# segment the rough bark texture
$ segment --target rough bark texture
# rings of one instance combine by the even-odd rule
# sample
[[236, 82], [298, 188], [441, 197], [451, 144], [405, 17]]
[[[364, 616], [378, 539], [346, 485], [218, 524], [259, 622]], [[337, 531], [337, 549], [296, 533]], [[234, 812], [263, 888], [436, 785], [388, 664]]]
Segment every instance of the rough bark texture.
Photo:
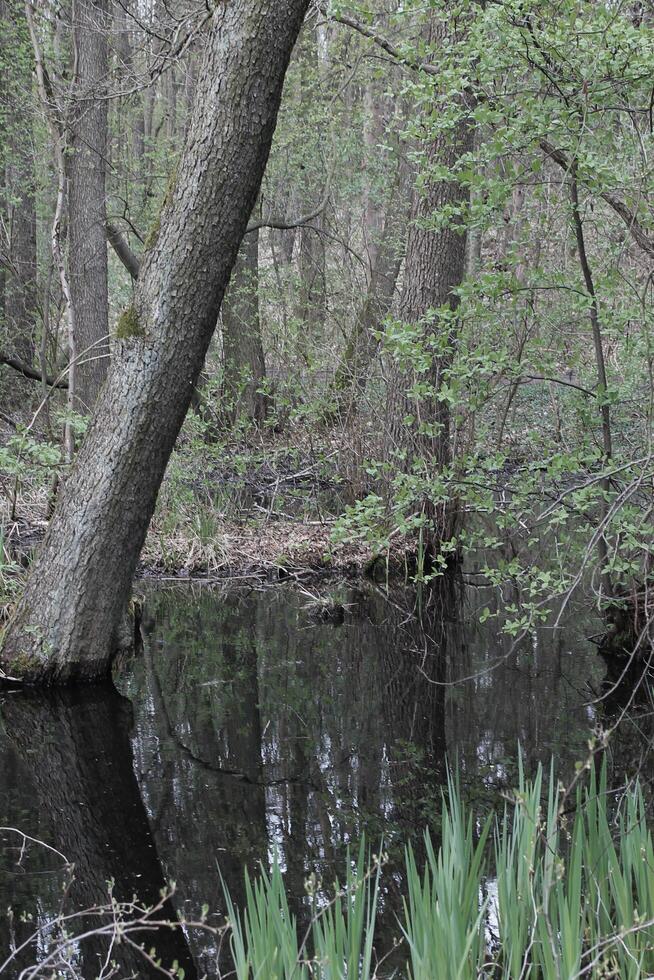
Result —
[[56, 512], [7, 632], [1, 663], [7, 675], [18, 676], [28, 683], [51, 683], [105, 676], [116, 648], [117, 628], [129, 597], [131, 581], [168, 460], [191, 398], [217, 319], [222, 298], [259, 186], [268, 156], [289, 58], [309, 0], [232, 0], [215, 8], [185, 147], [162, 217], [159, 232], [144, 258], [132, 308], [121, 314], [116, 332], [120, 340], [92, 422], [72, 472], [58, 500]]
[[[469, 193], [456, 178], [457, 165], [462, 156], [473, 149], [473, 128], [464, 112], [452, 131], [439, 132], [426, 148], [426, 178], [415, 192], [408, 234], [403, 288], [399, 314], [401, 321], [414, 324], [424, 320], [424, 344], [433, 351], [428, 379], [421, 374], [416, 380], [405, 370], [398, 370], [389, 391], [389, 416], [394, 449], [403, 450], [409, 463], [413, 457], [426, 461], [427, 472], [443, 470], [451, 461], [449, 405], [438, 397], [444, 374], [451, 360], [452, 331], [450, 322], [424, 317], [442, 307], [456, 308], [458, 301], [455, 291], [463, 281], [466, 269], [466, 233], [463, 223], [453, 216], [442, 228], [429, 227], [434, 217], [450, 211], [455, 215], [466, 203]], [[432, 523], [431, 540], [427, 546], [427, 554], [433, 554], [439, 540], [447, 539], [453, 531], [453, 508], [433, 504], [427, 499], [424, 510]], [[432, 18], [427, 31], [427, 41], [436, 49], [447, 45], [450, 32], [445, 24]], [[415, 380], [429, 381], [433, 394], [418, 401], [408, 398], [407, 391]], [[444, 180], [431, 177], [430, 170], [438, 172], [445, 166], [450, 176]], [[416, 419], [412, 427], [403, 423], [407, 413]]]
[[240, 417], [259, 423], [264, 421], [266, 412], [266, 397], [259, 390], [265, 377], [265, 363], [261, 334], [259, 310], [259, 288], [258, 256], [259, 234], [257, 229], [244, 237], [225, 297], [222, 309], [224, 378], [223, 391], [225, 416], [232, 423]]
[[26, 116], [30, 109], [28, 105], [31, 82], [31, 72], [22, 52], [29, 42], [23, 6], [16, 0], [8, 0], [0, 4], [0, 15], [3, 21], [3, 42], [17, 53], [15, 59], [4, 71], [2, 81], [8, 110], [6, 118], [2, 122], [3, 149], [0, 155], [5, 167], [4, 181], [8, 243], [8, 272], [5, 279], [5, 299], [6, 345], [8, 352], [31, 364], [34, 352], [34, 330], [38, 303], [37, 288], [37, 258], [34, 150], [30, 116]]
[[108, 370], [108, 302], [105, 183], [107, 148], [107, 103], [105, 92], [108, 61], [107, 26], [107, 0], [74, 0], [72, 10], [76, 75], [74, 80], [70, 154], [67, 161], [68, 181], [69, 273], [71, 297], [75, 316], [75, 408], [83, 413], [92, 410]]

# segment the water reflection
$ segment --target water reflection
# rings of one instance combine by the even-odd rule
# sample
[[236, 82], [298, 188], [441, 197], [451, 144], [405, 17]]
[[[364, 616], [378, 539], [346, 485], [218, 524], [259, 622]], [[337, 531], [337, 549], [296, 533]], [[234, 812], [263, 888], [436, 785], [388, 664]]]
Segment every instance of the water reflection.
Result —
[[[33, 843], [25, 854], [15, 835], [7, 834], [2, 871], [4, 908], [11, 902], [15, 911], [14, 919], [0, 918], [0, 950], [7, 956], [12, 945], [19, 947], [34, 931], [35, 921], [21, 921], [21, 913], [34, 916], [41, 922], [79, 910], [88, 910], [108, 904], [108, 882], [113, 882], [112, 893], [117, 902], [129, 902], [135, 894], [147, 905], [157, 903], [165, 884], [134, 772], [129, 735], [132, 719], [131, 704], [113, 690], [99, 687], [89, 691], [66, 691], [51, 695], [22, 695], [9, 697], [1, 707], [4, 726], [18, 769], [23, 768], [29, 775], [23, 798], [19, 784], [12, 787], [24, 810], [38, 817], [38, 835], [60, 851], [74, 868], [70, 876], [56, 856]], [[110, 939], [94, 934], [66, 951], [67, 956], [82, 977], [96, 977], [109, 956]], [[165, 929], [156, 935], [157, 954], [166, 966], [177, 960], [191, 978], [196, 975], [182, 930]], [[130, 944], [111, 944], [111, 958], [117, 962], [120, 976], [160, 976]], [[112, 921], [107, 917], [88, 914], [75, 924], [76, 934], [92, 932]], [[17, 976], [20, 967], [35, 960], [33, 947], [6, 967], [6, 976]], [[165, 902], [160, 917], [173, 920], [176, 914], [170, 902]], [[152, 935], [137, 933], [133, 940], [152, 946]], [[49, 951], [41, 940], [39, 954], [43, 959]], [[16, 827], [18, 813], [7, 814]], [[22, 879], [16, 894], [10, 885]]]
[[[117, 682], [133, 707], [112, 692], [79, 693], [44, 702], [20, 698], [3, 705], [7, 738], [0, 740], [3, 821], [34, 829], [80, 865], [80, 890], [70, 901], [86, 905], [111, 876], [126, 890], [156, 896], [164, 881], [176, 881], [175, 908], [180, 917], [196, 917], [206, 902], [212, 924], [221, 924], [224, 910], [219, 870], [237, 902], [244, 900], [243, 868], [280, 858], [301, 923], [308, 914], [303, 882], [313, 870], [328, 884], [342, 868], [345, 852], [364, 835], [375, 848], [383, 835], [392, 863], [384, 879], [383, 904], [391, 924], [402, 886], [394, 865], [407, 838], [419, 843], [425, 824], [437, 828], [448, 758], [457, 768], [463, 790], [478, 805], [489, 805], [502, 787], [513, 783], [519, 741], [530, 767], [555, 755], [563, 779], [581, 757], [598, 709], [586, 703], [600, 684], [604, 666], [582, 637], [597, 630], [574, 611], [575, 632], [542, 629], [529, 642], [515, 645], [492, 619], [480, 627], [477, 616], [493, 596], [450, 581], [422, 596], [398, 593], [390, 600], [372, 586], [339, 589], [345, 612], [342, 626], [320, 620], [310, 599], [296, 589], [216, 591], [205, 587], [151, 591], [146, 601], [143, 654]], [[57, 876], [23, 876], [19, 888], [9, 872], [11, 852], [0, 870], [0, 908], [13, 903], [49, 915], [59, 902]], [[218, 943], [204, 931], [186, 930], [198, 975], [217, 976]], [[188, 951], [169, 948], [164, 955], [188, 964]], [[30, 870], [38, 871], [45, 858], [35, 854]]]

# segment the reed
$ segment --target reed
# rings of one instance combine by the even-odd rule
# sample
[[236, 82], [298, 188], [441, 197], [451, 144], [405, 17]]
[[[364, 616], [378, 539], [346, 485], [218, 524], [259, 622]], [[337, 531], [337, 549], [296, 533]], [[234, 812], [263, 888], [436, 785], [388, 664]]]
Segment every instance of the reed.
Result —
[[572, 792], [562, 790], [551, 770], [546, 793], [541, 768], [533, 779], [526, 779], [521, 767], [517, 789], [502, 811], [480, 824], [467, 809], [453, 779], [443, 802], [441, 838], [438, 847], [427, 833], [422, 868], [410, 846], [405, 852], [405, 900], [396, 926], [402, 941], [391, 962], [377, 957], [375, 947], [383, 947], [380, 895], [382, 860], [368, 860], [362, 844], [356, 863], [348, 860], [345, 882], [330, 900], [319, 905], [314, 893], [311, 921], [304, 935], [298, 935], [279, 866], [246, 881], [246, 908], [237, 910], [227, 895], [231, 945], [237, 980], [353, 980], [392, 977], [410, 980], [570, 980], [581, 977], [633, 980], [654, 975], [654, 850], [641, 789], [637, 783], [621, 793], [608, 792], [605, 766], [597, 774], [593, 766]]

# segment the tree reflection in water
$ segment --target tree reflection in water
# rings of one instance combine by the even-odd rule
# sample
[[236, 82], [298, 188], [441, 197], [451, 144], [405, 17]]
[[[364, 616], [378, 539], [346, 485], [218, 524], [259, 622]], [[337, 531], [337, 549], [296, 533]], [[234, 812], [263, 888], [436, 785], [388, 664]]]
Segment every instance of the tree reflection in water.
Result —
[[[134, 895], [147, 905], [158, 904], [165, 882], [134, 772], [129, 735], [132, 722], [132, 706], [111, 687], [95, 687], [89, 690], [71, 689], [52, 694], [16, 695], [8, 698], [1, 708], [6, 734], [28, 768], [36, 797], [35, 804], [48, 819], [51, 843], [74, 865], [72, 880], [62, 906], [64, 913], [108, 905], [108, 882], [113, 882], [112, 893], [117, 902], [130, 901]], [[183, 933], [179, 928], [135, 935], [135, 940], [155, 949], [163, 964], [170, 965], [176, 960], [186, 969], [186, 978], [196, 975]], [[74, 955], [81, 976], [95, 978], [109, 951], [108, 939], [93, 935], [79, 944]], [[124, 943], [116, 943], [111, 952], [123, 976], [153, 977], [160, 976], [135, 949]], [[41, 905], [38, 912], [40, 919], [55, 918], [62, 898], [50, 891], [51, 906]], [[93, 929], [108, 919], [89, 915], [75, 926], [78, 933]], [[173, 905], [168, 900], [161, 911], [161, 918], [176, 921]], [[17, 923], [20, 941], [34, 930], [34, 923]], [[13, 963], [9, 976], [18, 975], [18, 964]], [[24, 962], [33, 962], [33, 949]], [[1, 949], [9, 951], [8, 940]]]
[[[387, 597], [373, 587], [339, 587], [346, 610], [342, 626], [316, 620], [306, 596], [289, 587], [260, 591], [193, 589], [153, 590], [146, 600], [143, 653], [117, 682], [133, 703], [134, 725], [126, 702], [112, 692], [75, 692], [50, 700], [17, 698], [3, 706], [8, 739], [0, 739], [0, 789], [7, 792], [4, 820], [36, 828], [48, 812], [54, 816], [49, 839], [79, 865], [79, 880], [70, 900], [83, 905], [106, 896], [106, 880], [113, 877], [124, 895], [136, 891], [154, 900], [165, 881], [176, 881], [176, 914], [191, 920], [208, 904], [210, 924], [221, 926], [225, 907], [219, 870], [238, 905], [244, 898], [244, 868], [254, 871], [278, 855], [301, 927], [311, 912], [304, 881], [313, 871], [328, 891], [336, 875], [342, 876], [346, 852], [364, 836], [374, 851], [383, 839], [390, 861], [382, 879], [382, 930], [386, 944], [393, 936], [402, 887], [398, 858], [409, 838], [419, 850], [425, 825], [438, 834], [441, 795], [450, 761], [468, 798], [487, 806], [512, 777], [520, 741], [530, 766], [555, 754], [562, 777], [582, 755], [598, 710], [587, 707], [589, 677], [599, 686], [603, 668], [592, 648], [569, 633], [544, 630], [515, 648], [493, 620], [480, 627], [479, 612], [493, 597], [445, 579], [419, 596], [409, 590]], [[198, 930], [185, 930], [199, 975], [216, 976], [217, 940]], [[20, 893], [21, 907], [51, 909], [58, 896], [50, 878], [33, 878]], [[161, 955], [191, 965], [178, 933], [159, 938], [172, 944]], [[0, 905], [6, 906], [17, 885], [0, 875]], [[597, 631], [574, 614], [580, 635]]]

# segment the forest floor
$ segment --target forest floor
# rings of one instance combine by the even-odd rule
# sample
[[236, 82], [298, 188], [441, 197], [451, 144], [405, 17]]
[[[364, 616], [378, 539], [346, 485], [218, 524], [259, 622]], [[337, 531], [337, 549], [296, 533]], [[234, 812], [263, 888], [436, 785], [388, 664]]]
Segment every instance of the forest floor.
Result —
[[[186, 424], [169, 464], [138, 569], [141, 577], [218, 579], [239, 577], [275, 580], [287, 578], [310, 579], [325, 575], [354, 576], [370, 570], [377, 557], [371, 545], [333, 540], [338, 517], [366, 488], [354, 483], [362, 469], [351, 459], [351, 448], [339, 433], [304, 434], [296, 429], [279, 434], [247, 435], [218, 443], [211, 442], [192, 419]], [[0, 474], [2, 497], [2, 561], [0, 569], [0, 611], [11, 603], [33, 554], [47, 528], [55, 469], [47, 466], [33, 447], [22, 455], [15, 447], [16, 432], [3, 432], [0, 451], [19, 458], [13, 474], [7, 465]], [[43, 444], [39, 435], [33, 432], [37, 446]]]

